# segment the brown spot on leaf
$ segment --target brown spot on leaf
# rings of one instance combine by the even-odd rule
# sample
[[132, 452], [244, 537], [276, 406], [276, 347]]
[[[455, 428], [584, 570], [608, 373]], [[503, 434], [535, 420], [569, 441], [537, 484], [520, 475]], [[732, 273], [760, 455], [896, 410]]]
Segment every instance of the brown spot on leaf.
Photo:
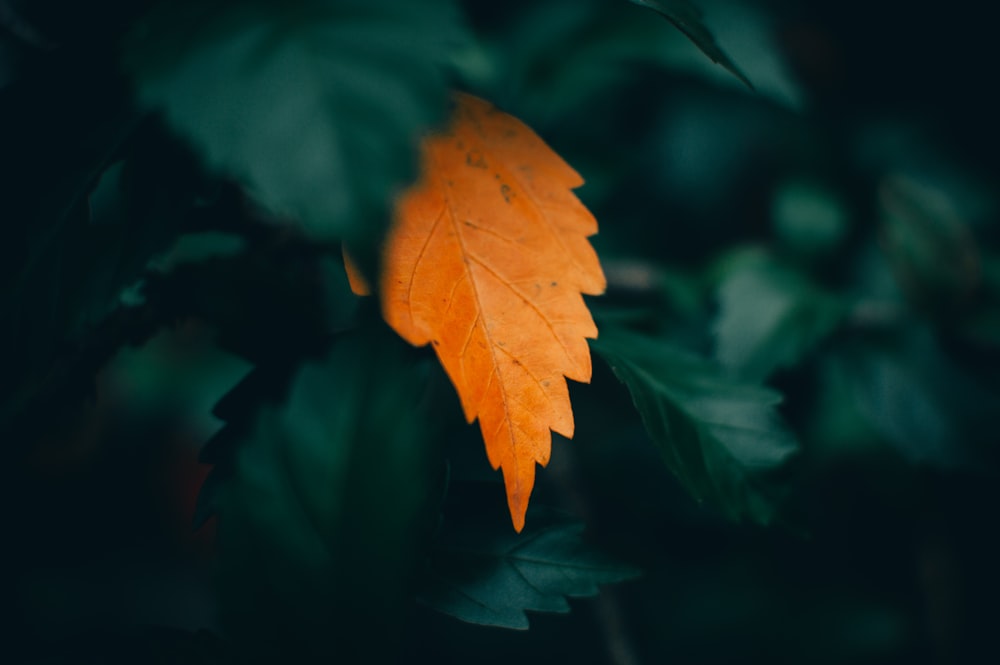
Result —
[[466, 164], [475, 168], [486, 169], [488, 167], [484, 157], [481, 151], [475, 149], [470, 151], [466, 155]]

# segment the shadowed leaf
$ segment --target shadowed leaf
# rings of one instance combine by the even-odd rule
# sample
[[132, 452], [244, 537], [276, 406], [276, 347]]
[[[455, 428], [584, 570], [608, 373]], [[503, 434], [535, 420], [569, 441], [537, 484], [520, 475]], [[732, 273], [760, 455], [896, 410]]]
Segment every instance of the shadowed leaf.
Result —
[[[405, 604], [406, 585], [416, 559], [416, 540], [425, 523], [422, 516], [436, 499], [435, 485], [441, 459], [434, 454], [433, 425], [427, 421], [425, 405], [428, 363], [408, 357], [406, 348], [387, 333], [370, 332], [338, 338], [324, 361], [308, 364], [294, 375], [286, 401], [280, 405], [264, 404], [249, 421], [234, 428], [243, 438], [235, 443], [235, 464], [218, 492], [221, 616], [226, 628], [253, 662], [274, 662], [293, 643], [297, 653], [323, 658], [366, 655], [376, 662], [393, 648], [392, 630]], [[229, 399], [223, 413], [240, 402]]]
[[163, 3], [134, 29], [126, 45], [125, 61], [136, 82], [140, 99], [153, 108], [162, 108], [173, 127], [194, 142], [210, 166], [240, 179], [272, 212], [296, 218], [312, 236], [322, 240], [338, 238], [371, 239], [381, 231], [393, 191], [412, 176], [417, 135], [440, 117], [447, 101], [443, 63], [460, 30], [450, 4], [444, 0], [416, 3], [387, 0], [309, 1], [290, 4], [258, 1], [238, 3], [217, 0], [203, 3]]

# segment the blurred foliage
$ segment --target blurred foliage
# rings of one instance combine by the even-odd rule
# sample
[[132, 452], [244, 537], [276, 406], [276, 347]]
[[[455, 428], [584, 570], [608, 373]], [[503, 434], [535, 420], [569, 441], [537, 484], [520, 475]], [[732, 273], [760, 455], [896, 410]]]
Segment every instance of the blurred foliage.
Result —
[[[3, 383], [0, 387], [0, 438], [10, 451], [0, 481], [8, 538], [1, 662], [552, 662], [993, 663], [1000, 549], [992, 536], [999, 458], [994, 421], [1000, 401], [1000, 178], [999, 102], [988, 94], [996, 26], [970, 1], [936, 12], [897, 2], [757, 0], [554, 0], [487, 3], [470, 0], [137, 1], [4, 0], [0, 2], [0, 178]], [[601, 329], [591, 385], [573, 385], [575, 440], [555, 439], [551, 464], [539, 473], [526, 533], [516, 536], [503, 515], [502, 486], [431, 352], [408, 348], [382, 325], [376, 304], [351, 295], [339, 255], [344, 240], [372, 270], [392, 198], [413, 176], [416, 141], [444, 117], [450, 88], [478, 93], [530, 125], [587, 180], [578, 193], [601, 223], [594, 242], [608, 275], [608, 294], [588, 299]]]
[[371, 241], [382, 229], [390, 194], [409, 180], [414, 172], [416, 138], [423, 129], [443, 116], [447, 91], [444, 69], [449, 52], [461, 38], [461, 26], [450, 2], [437, 0], [416, 4], [387, 0], [297, 2], [293, 9], [267, 0], [244, 2], [222, 1], [162, 3], [132, 29], [125, 42], [123, 60], [137, 83], [139, 99], [152, 108], [163, 108], [170, 124], [197, 144], [209, 165], [244, 182], [253, 196], [279, 215], [294, 217], [309, 234], [321, 240]]

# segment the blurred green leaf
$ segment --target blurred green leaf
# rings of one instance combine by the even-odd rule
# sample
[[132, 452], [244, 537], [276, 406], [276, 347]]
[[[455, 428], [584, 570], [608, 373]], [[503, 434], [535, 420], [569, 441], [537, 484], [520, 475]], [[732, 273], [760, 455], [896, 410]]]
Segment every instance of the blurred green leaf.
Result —
[[929, 328], [914, 325], [896, 332], [893, 336], [852, 345], [838, 359], [851, 389], [856, 408], [867, 420], [872, 428], [910, 463], [946, 468], [962, 467], [976, 470], [996, 450], [993, 425], [1000, 396], [1000, 386], [991, 383], [983, 375], [957, 364]]
[[[607, 187], [598, 180], [613, 181], [624, 176], [609, 168], [608, 161], [616, 152], [635, 161], [635, 148], [621, 143], [633, 134], [649, 139], [643, 128], [645, 114], [655, 112], [658, 95], [648, 90], [650, 72], [663, 72], [729, 83], [729, 74], [713, 66], [683, 33], [671, 31], [645, 11], [633, 11], [603, 0], [559, 0], [522, 4], [523, 10], [505, 12], [503, 22], [484, 23], [478, 49], [465, 51], [455, 63], [464, 85], [512, 111], [548, 139], [556, 138], [558, 151], [585, 174], [588, 190]], [[746, 35], [747, 22], [742, 15], [727, 20], [744, 28], [739, 34]], [[770, 70], [758, 67], [761, 74], [768, 76], [768, 94], [775, 92]], [[767, 39], [751, 41], [761, 51], [768, 51]], [[616, 127], [613, 132], [593, 133], [593, 126]], [[754, 23], [754, 34], [763, 31]]]
[[396, 0], [312, 0], [290, 4], [258, 0], [240, 3], [218, 0], [207, 2], [162, 3], [131, 31], [123, 57], [135, 80], [141, 100], [152, 108], [163, 108], [172, 126], [195, 143], [210, 166], [240, 179], [260, 201], [277, 214], [294, 216], [313, 237], [323, 240], [344, 238], [372, 240], [384, 226], [393, 193], [414, 175], [416, 143], [421, 132], [440, 119], [447, 105], [447, 88], [443, 66], [461, 30], [450, 0], [415, 3]]
[[719, 314], [714, 324], [717, 359], [722, 365], [748, 380], [759, 381], [766, 380], [775, 369], [794, 365], [832, 331], [842, 319], [846, 311], [844, 303], [834, 295], [820, 288], [799, 272], [790, 269], [767, 257], [760, 260], [745, 262], [725, 277], [718, 289]]
[[[465, 622], [512, 629], [528, 629], [529, 623], [525, 611], [564, 613], [571, 611], [566, 599], [598, 595], [598, 585], [617, 582], [637, 577], [638, 570], [617, 561], [589, 546], [581, 537], [583, 525], [563, 514], [534, 505], [529, 510], [530, 515], [523, 532], [519, 534], [510, 529], [509, 518], [500, 510], [491, 510], [486, 501], [470, 500], [470, 494], [459, 491], [459, 498], [452, 498], [453, 509], [445, 511], [443, 528], [418, 591], [418, 600], [429, 607]], [[456, 486], [449, 491], [456, 494]]]
[[782, 490], [777, 476], [798, 449], [797, 441], [775, 410], [782, 397], [777, 392], [728, 377], [713, 363], [676, 348], [663, 340], [631, 332], [599, 320], [600, 338], [591, 342], [592, 349], [607, 361], [618, 378], [626, 384], [648, 432], [661, 451], [667, 465], [685, 487], [696, 497], [713, 501], [730, 517], [736, 519], [748, 518], [761, 523], [769, 523], [774, 517]]
[[437, 484], [443, 460], [435, 446], [433, 423], [428, 422], [426, 379], [432, 365], [424, 358], [415, 363], [408, 348], [384, 329], [339, 338], [323, 362], [308, 364], [295, 374], [283, 404], [238, 410], [229, 426], [240, 438], [231, 478], [223, 484], [219, 500], [219, 590], [223, 625], [245, 656], [254, 662], [280, 662], [288, 645], [294, 644], [298, 653], [323, 658], [343, 657], [354, 663], [364, 653], [364, 662], [379, 662], [395, 646], [394, 632], [405, 598], [428, 508], [436, 508]]
[[906, 360], [893, 353], [880, 353], [870, 349], [852, 353], [845, 368], [853, 392], [854, 406], [881, 436], [908, 461], [919, 464], [929, 464], [951, 467], [963, 460], [965, 453], [957, 443], [957, 433], [948, 411], [935, 396], [933, 390], [908, 365]]
[[115, 395], [115, 402], [134, 415], [152, 419], [155, 413], [173, 412], [183, 416], [192, 429], [207, 439], [220, 427], [220, 421], [211, 415], [212, 408], [219, 399], [241, 381], [252, 369], [247, 361], [220, 348], [214, 343], [210, 331], [203, 329], [163, 331], [138, 348], [126, 347], [119, 352], [102, 371], [102, 384]]
[[903, 290], [915, 304], [946, 320], [965, 313], [973, 302], [981, 279], [982, 261], [981, 250], [966, 217], [950, 192], [931, 181], [903, 175], [891, 175], [883, 180], [879, 189], [881, 245]]
[[218, 257], [229, 257], [237, 254], [245, 248], [245, 240], [235, 234], [216, 232], [202, 232], [181, 235], [168, 250], [154, 257], [148, 265], [148, 269], [162, 273], [168, 272], [180, 265], [188, 263], [197, 263]]
[[715, 63], [720, 65], [735, 76], [749, 88], [753, 90], [753, 85], [715, 41], [715, 39], [703, 22], [702, 12], [694, 5], [687, 0], [628, 0], [632, 3], [652, 10], [664, 17], [686, 36], [710, 59]]
[[850, 230], [849, 212], [841, 196], [823, 183], [806, 178], [798, 177], [783, 181], [775, 190], [771, 206], [771, 221], [776, 235], [785, 247], [807, 259], [823, 258], [831, 254], [842, 245]]

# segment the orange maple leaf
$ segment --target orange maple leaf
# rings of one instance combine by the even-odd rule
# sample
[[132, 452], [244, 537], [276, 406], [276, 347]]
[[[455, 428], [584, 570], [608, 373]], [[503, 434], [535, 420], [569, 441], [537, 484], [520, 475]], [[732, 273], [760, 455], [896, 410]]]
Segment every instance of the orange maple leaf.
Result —
[[[566, 379], [590, 382], [591, 360], [586, 338], [597, 338], [597, 329], [581, 294], [601, 294], [607, 285], [598, 259], [587, 237], [597, 232], [597, 222], [571, 191], [584, 181], [526, 125], [474, 96], [459, 94], [449, 129], [422, 141], [420, 180], [397, 201], [394, 222], [385, 245], [380, 286], [383, 317], [404, 339], [417, 346], [431, 343], [457, 390], [468, 422], [479, 420], [491, 465], [502, 470], [514, 528], [521, 531], [535, 476], [535, 463], [546, 465], [551, 454], [551, 430], [571, 438], [575, 428]], [[367, 286], [348, 260], [348, 273], [356, 292], [367, 293]]]

